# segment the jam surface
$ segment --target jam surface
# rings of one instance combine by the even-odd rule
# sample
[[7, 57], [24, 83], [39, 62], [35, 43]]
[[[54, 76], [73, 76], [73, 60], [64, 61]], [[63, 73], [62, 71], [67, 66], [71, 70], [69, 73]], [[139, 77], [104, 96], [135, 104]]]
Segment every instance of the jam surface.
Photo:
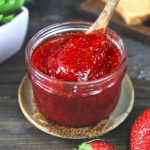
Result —
[[54, 79], [60, 79], [66, 81], [70, 81], [74, 82], [79, 81], [83, 81], [94, 80], [102, 77], [110, 73], [114, 70], [120, 65], [121, 61], [121, 55], [117, 47], [116, 48], [112, 42], [108, 41], [104, 32], [100, 31], [97, 31], [92, 33], [88, 34], [81, 32], [72, 33], [59, 35], [52, 39], [46, 41], [39, 45], [34, 51], [32, 55], [32, 64], [40, 71]]

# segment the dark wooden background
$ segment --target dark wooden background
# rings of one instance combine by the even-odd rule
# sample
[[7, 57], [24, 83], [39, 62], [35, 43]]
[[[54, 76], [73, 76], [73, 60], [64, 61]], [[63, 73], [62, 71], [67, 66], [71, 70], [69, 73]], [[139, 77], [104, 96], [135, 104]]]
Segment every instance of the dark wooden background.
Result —
[[[18, 102], [17, 93], [18, 95], [18, 87], [22, 78], [26, 72], [24, 61], [24, 54], [25, 46], [30, 38], [40, 29], [46, 26], [56, 22], [60, 22], [72, 20], [84, 20], [93, 21], [97, 17], [93, 15], [89, 16], [79, 8], [79, 4], [83, 1], [81, 0], [34, 0], [34, 2], [32, 5], [28, 5], [30, 12], [30, 22], [26, 40], [21, 50], [15, 55], [11, 58], [0, 65], [0, 150], [72, 150], [73, 147], [77, 147], [77, 145], [86, 140], [67, 140], [51, 136], [44, 133], [37, 129], [27, 121], [27, 120], [23, 115], [19, 107]], [[150, 106], [150, 46], [141, 43], [132, 39], [122, 36], [127, 45], [129, 52], [129, 59], [128, 72], [133, 82], [135, 89], [135, 103], [132, 112], [129, 116], [124, 123], [111, 132], [104, 135], [100, 139], [107, 141], [113, 144], [120, 150], [129, 150], [129, 135], [131, 126], [135, 119], [142, 111]]]

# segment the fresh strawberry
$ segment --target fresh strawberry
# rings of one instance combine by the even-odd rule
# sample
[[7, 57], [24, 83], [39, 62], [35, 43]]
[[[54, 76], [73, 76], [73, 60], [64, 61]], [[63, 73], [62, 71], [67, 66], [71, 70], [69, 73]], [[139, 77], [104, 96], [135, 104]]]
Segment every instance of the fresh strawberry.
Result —
[[131, 130], [130, 140], [131, 150], [150, 150], [150, 108], [144, 111], [144, 112], [140, 114], [136, 121], [134, 123]]
[[110, 144], [103, 141], [98, 140], [95, 140], [87, 142], [81, 144], [80, 146], [79, 144], [79, 149], [77, 150], [117, 150], [115, 147]]

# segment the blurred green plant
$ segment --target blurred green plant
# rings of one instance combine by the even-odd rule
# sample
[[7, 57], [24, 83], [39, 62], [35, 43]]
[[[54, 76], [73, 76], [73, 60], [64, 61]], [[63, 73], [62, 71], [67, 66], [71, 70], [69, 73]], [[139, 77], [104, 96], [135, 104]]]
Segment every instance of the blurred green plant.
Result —
[[27, 2], [31, 2], [33, 0], [0, 0], [0, 22], [1, 24], [5, 24], [13, 20], [16, 14], [21, 10], [22, 6], [25, 6], [23, 5]]

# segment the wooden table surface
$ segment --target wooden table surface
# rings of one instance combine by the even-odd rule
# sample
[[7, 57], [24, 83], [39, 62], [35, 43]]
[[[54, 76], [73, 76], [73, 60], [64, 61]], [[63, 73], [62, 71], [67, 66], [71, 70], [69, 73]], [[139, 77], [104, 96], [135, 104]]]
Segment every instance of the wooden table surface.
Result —
[[[18, 87], [22, 78], [26, 72], [24, 61], [24, 51], [28, 40], [40, 29], [48, 25], [56, 22], [60, 22], [72, 20], [84, 20], [93, 21], [97, 16], [89, 17], [86, 14], [80, 10], [79, 5], [82, 0], [35, 0], [36, 2], [29, 6], [30, 12], [30, 22], [26, 40], [21, 50], [15, 55], [0, 65], [0, 150], [70, 150], [77, 145], [86, 140], [67, 140], [51, 136], [44, 133], [39, 130], [32, 125], [27, 120], [23, 115], [19, 107], [18, 100]], [[114, 130], [100, 137], [100, 139], [107, 141], [113, 144], [120, 150], [129, 150], [129, 135], [131, 126], [135, 119], [142, 111], [150, 106], [150, 46], [141, 43], [132, 39], [125, 37], [122, 34], [122, 37], [126, 43], [129, 51], [129, 57], [128, 72], [133, 82], [135, 90], [135, 102], [134, 107], [131, 113], [127, 119], [118, 127]]]

